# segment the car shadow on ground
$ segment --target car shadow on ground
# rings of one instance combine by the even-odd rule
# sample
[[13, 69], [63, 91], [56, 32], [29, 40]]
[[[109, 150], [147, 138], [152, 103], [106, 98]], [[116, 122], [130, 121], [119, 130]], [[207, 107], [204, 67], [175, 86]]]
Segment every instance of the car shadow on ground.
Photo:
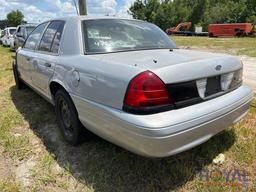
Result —
[[151, 159], [138, 156], [116, 146], [96, 136], [91, 140], [77, 147], [73, 147], [64, 142], [55, 123], [55, 117], [54, 108], [30, 89], [19, 91], [14, 87], [10, 88], [12, 100], [17, 109], [24, 117], [29, 124], [30, 128], [42, 141], [49, 152], [55, 156], [56, 160], [60, 166], [66, 168], [68, 165], [68, 170], [76, 179], [97, 191], [164, 191], [175, 190], [196, 177], [197, 173], [201, 171], [207, 165], [211, 163], [213, 158], [220, 153], [229, 149], [234, 144], [236, 137], [231, 128], [214, 137], [207, 142], [193, 149], [171, 157], [158, 159]]

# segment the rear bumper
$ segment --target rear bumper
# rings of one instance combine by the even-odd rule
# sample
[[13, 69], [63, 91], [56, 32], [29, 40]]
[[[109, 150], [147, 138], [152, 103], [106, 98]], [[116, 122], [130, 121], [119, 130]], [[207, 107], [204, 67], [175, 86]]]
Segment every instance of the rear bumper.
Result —
[[137, 154], [150, 157], [163, 157], [173, 155], [194, 147], [206, 141], [229, 126], [237, 122], [244, 117], [249, 109], [253, 96], [252, 92], [248, 87], [242, 86], [241, 87], [227, 94], [200, 104], [195, 105], [181, 109], [150, 115], [135, 115], [94, 103], [83, 99], [77, 96], [71, 94], [78, 111], [81, 122], [91, 131], [109, 141]]

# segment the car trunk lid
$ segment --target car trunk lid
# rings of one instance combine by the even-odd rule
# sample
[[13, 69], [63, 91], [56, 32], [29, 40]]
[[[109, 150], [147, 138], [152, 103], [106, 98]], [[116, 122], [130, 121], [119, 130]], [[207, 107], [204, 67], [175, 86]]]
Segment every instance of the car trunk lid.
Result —
[[108, 54], [105, 55], [101, 58], [110, 61], [120, 65], [130, 65], [138, 68], [151, 71], [155, 74], [165, 83], [170, 96], [176, 109], [181, 108], [208, 100], [210, 99], [226, 93], [240, 86], [241, 82], [240, 80], [236, 82], [236, 78], [238, 78], [242, 68], [242, 64], [239, 59], [231, 56], [187, 50], [177, 49], [172, 50], [156, 50], [138, 51]]
[[119, 65], [129, 65], [132, 67], [137, 67], [143, 70], [149, 70], [153, 72], [159, 76], [166, 84], [173, 83], [186, 82], [191, 80], [200, 79], [206, 77], [215, 76], [237, 70], [242, 68], [241, 62], [235, 57], [222, 54], [211, 53], [196, 51], [180, 49], [175, 49], [171, 51], [167, 49], [159, 49], [155, 50], [149, 50], [133, 51], [113, 53], [95, 55], [99, 58], [104, 61], [109, 61], [112, 63]]

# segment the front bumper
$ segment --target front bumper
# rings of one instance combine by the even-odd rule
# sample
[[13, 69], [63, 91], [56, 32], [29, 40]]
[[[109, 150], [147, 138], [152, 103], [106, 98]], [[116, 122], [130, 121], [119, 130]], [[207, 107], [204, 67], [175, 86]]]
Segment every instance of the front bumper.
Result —
[[73, 100], [78, 111], [79, 117], [84, 126], [99, 136], [128, 150], [137, 154], [150, 157], [163, 157], [173, 155], [194, 147], [206, 141], [229, 126], [236, 123], [245, 116], [249, 109], [253, 96], [251, 89], [242, 85], [241, 87], [229, 93], [214, 99], [188, 107], [161, 113], [149, 115], [137, 115], [129, 114], [119, 110], [100, 105], [71, 94]]

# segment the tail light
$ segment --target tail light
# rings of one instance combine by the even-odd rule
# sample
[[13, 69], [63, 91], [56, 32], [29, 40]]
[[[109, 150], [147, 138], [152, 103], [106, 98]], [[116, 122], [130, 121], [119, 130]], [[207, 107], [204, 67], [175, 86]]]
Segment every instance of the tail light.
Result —
[[234, 72], [233, 75], [234, 73], [233, 77], [230, 87], [230, 89], [233, 89], [241, 85], [243, 81], [243, 69], [241, 69], [239, 70]]
[[172, 108], [172, 101], [167, 90], [166, 86], [160, 78], [152, 72], [148, 71], [147, 71], [138, 75], [132, 79], [127, 89], [126, 94], [124, 101], [124, 110], [129, 112], [138, 113], [154, 113], [154, 111], [160, 111]]

